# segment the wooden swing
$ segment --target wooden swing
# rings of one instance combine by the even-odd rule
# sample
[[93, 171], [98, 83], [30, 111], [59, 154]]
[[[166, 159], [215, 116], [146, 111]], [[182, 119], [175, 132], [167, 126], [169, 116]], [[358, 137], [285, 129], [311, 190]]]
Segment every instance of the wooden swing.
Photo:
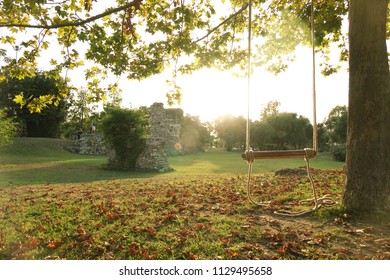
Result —
[[317, 154], [317, 132], [316, 109], [316, 90], [315, 67], [315, 53], [314, 4], [314, 0], [311, 0], [311, 15], [310, 19], [311, 25], [312, 61], [312, 87], [313, 109], [313, 146], [309, 148], [294, 150], [282, 150], [260, 151], [253, 151], [250, 147], [250, 93], [251, 71], [251, 54], [252, 8], [252, 0], [249, 0], [248, 11], [249, 15], [248, 30], [248, 77], [248, 99], [246, 135], [246, 151], [242, 154], [242, 158], [248, 162], [248, 176], [247, 185], [248, 197], [251, 202], [259, 206], [265, 206], [270, 204], [270, 202], [258, 202], [254, 201], [251, 195], [251, 186], [250, 186], [252, 170], [254, 161], [258, 159], [275, 159], [298, 158], [302, 158], [305, 160], [307, 173], [313, 192], [313, 199], [302, 200], [298, 203], [302, 204], [315, 202], [312, 209], [303, 211], [293, 212], [286, 210], [280, 210], [273, 213], [286, 216], [298, 216], [309, 213], [318, 209], [323, 206], [331, 206], [338, 203], [327, 195], [318, 198], [314, 182], [310, 170], [310, 160], [315, 158]]

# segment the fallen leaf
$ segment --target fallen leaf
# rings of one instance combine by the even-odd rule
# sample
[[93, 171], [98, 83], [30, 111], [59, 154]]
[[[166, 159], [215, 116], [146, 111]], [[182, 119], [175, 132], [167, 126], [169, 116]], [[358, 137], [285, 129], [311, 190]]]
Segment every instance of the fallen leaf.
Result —
[[187, 258], [185, 259], [197, 260], [198, 258], [198, 256], [190, 252], [184, 252], [183, 255]]
[[39, 245], [39, 243], [35, 238], [31, 238], [29, 242], [28, 241], [28, 246], [31, 247], [35, 247]]
[[118, 216], [115, 214], [109, 213], [111, 214], [108, 214], [104, 217], [109, 220], [113, 220], [117, 218]]
[[58, 247], [64, 243], [65, 242], [59, 241], [49, 241], [48, 245], [47, 243], [47, 248], [52, 249], [54, 249]]
[[237, 257], [238, 257], [239, 253], [238, 253], [234, 251], [230, 250], [229, 253], [230, 256], [234, 258]]
[[85, 234], [86, 233], [84, 229], [80, 226], [78, 226], [77, 230], [76, 230], [78, 234]]
[[349, 249], [343, 247], [339, 249], [339, 252], [342, 253], [348, 253], [349, 251]]

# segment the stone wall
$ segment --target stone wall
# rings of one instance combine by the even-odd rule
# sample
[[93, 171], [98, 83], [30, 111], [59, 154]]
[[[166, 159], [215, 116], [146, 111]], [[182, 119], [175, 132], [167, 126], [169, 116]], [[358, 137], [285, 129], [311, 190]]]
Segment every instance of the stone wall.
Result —
[[[148, 136], [145, 149], [138, 158], [136, 165], [136, 169], [144, 171], [161, 172], [167, 172], [173, 170], [169, 164], [167, 158], [168, 153], [181, 153], [180, 136], [181, 127], [178, 120], [168, 114], [162, 103], [154, 103], [148, 108], [149, 114], [149, 123]], [[111, 161], [116, 160], [115, 151], [109, 151], [106, 147], [105, 143], [103, 139], [103, 134], [97, 133], [83, 133], [79, 139], [75, 141], [73, 146], [69, 148], [71, 152], [88, 155], [108, 155]]]
[[99, 133], [82, 133], [80, 139], [75, 140], [74, 144], [70, 147], [68, 149], [72, 152], [85, 155], [106, 155], [107, 153], [106, 145], [103, 139], [103, 134]]
[[155, 103], [149, 107], [149, 128], [148, 137], [146, 141], [146, 148], [137, 160], [136, 168], [139, 170], [164, 172], [171, 171], [172, 169], [167, 160], [167, 150], [177, 147], [177, 143], [179, 143], [180, 131], [180, 124], [178, 124], [176, 120], [170, 119], [162, 103]]

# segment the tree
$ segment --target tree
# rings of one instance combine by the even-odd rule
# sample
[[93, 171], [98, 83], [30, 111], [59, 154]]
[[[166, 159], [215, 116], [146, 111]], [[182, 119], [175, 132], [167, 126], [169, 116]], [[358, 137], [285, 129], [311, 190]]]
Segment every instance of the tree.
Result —
[[[22, 136], [39, 137], [48, 137], [55, 138], [60, 136], [60, 127], [65, 118], [66, 110], [66, 100], [59, 96], [58, 82], [44, 73], [37, 73], [32, 77], [26, 77], [20, 80], [15, 78], [9, 78], [0, 82], [0, 106], [2, 106], [9, 117], [15, 117], [21, 126], [21, 130]], [[34, 103], [34, 99], [45, 100], [48, 102], [38, 110], [41, 111], [31, 113], [30, 109], [32, 105], [36, 108]], [[14, 102], [21, 91], [26, 98], [26, 105], [21, 107]]]
[[311, 139], [312, 133], [312, 127], [309, 120], [302, 116], [298, 117], [296, 113], [279, 113], [268, 118], [267, 122], [271, 128], [272, 132], [271, 139], [278, 149], [294, 149], [308, 147]]
[[275, 111], [275, 112], [266, 116], [263, 115], [262, 121], [256, 121], [251, 126], [251, 142], [256, 145], [258, 149], [293, 149], [304, 148], [310, 146], [312, 132], [313, 128], [308, 119], [302, 116], [299, 116], [295, 113], [286, 113], [288, 112], [279, 113]]
[[346, 158], [346, 148], [347, 128], [348, 110], [347, 106], [336, 106], [329, 113], [327, 118], [324, 123], [318, 131], [319, 135], [318, 139], [320, 140], [320, 136], [324, 139], [325, 134], [328, 142], [326, 146], [330, 147], [330, 151], [332, 155], [335, 160], [345, 162]]
[[324, 124], [325, 124], [331, 143], [329, 144], [340, 144], [344, 145], [346, 144], [347, 134], [347, 128], [348, 110], [347, 106], [337, 106], [331, 110]]
[[243, 149], [245, 144], [246, 128], [246, 120], [241, 116], [237, 117], [228, 115], [218, 118], [215, 122], [215, 130], [217, 134], [218, 138], [222, 139], [224, 141], [227, 151], [231, 151], [235, 148]]
[[324, 123], [321, 123], [317, 124], [317, 133], [318, 149], [320, 152], [328, 150], [329, 148], [328, 141], [329, 143], [329, 137], [328, 132]]
[[210, 133], [205, 125], [203, 125], [198, 117], [190, 116], [188, 115], [183, 117], [180, 123], [181, 125], [181, 130], [180, 134], [181, 144], [183, 148], [184, 152], [188, 153], [195, 152], [203, 151], [206, 144], [210, 142]]
[[101, 120], [109, 110], [109, 108], [119, 108], [122, 101], [121, 98], [121, 92], [119, 91], [108, 94], [102, 105], [103, 105], [103, 111], [99, 111], [98, 108], [100, 101], [93, 100], [94, 95], [84, 88], [71, 90], [67, 99], [67, 111], [66, 120], [62, 127], [62, 133], [65, 137], [70, 138], [81, 132], [89, 132], [94, 124], [99, 131]]
[[103, 120], [102, 127], [105, 139], [111, 148], [111, 152], [108, 164], [110, 168], [122, 170], [134, 170], [135, 168], [136, 162], [139, 156], [145, 148], [147, 133], [147, 128], [148, 122], [145, 111], [141, 109], [133, 110], [117, 108], [109, 108], [107, 114]]
[[343, 203], [347, 209], [358, 211], [390, 210], [390, 123], [390, 92], [388, 54], [386, 44], [386, 21], [388, 14], [388, 1], [384, 0], [350, 0], [350, 6], [349, 49], [350, 53], [349, 62], [350, 67], [349, 80], [349, 110], [347, 148], [347, 179], [343, 199]]
[[65, 124], [63, 126], [64, 133], [66, 137], [70, 137], [76, 135], [77, 132], [81, 131], [87, 131], [87, 128], [93, 124], [90, 120], [92, 114], [95, 108], [89, 104], [87, 100], [88, 96], [88, 92], [84, 89], [80, 90], [75, 92], [70, 92], [68, 98], [68, 106], [66, 120]]
[[281, 104], [280, 102], [276, 101], [269, 101], [264, 107], [261, 112], [260, 117], [261, 120], [266, 120], [270, 117], [278, 114], [279, 112], [278, 108]]
[[272, 144], [272, 139], [271, 141], [272, 133], [272, 129], [268, 123], [269, 122], [263, 121], [254, 121], [251, 125], [251, 131], [250, 133], [251, 137], [251, 141], [253, 149], [258, 150], [268, 150]]

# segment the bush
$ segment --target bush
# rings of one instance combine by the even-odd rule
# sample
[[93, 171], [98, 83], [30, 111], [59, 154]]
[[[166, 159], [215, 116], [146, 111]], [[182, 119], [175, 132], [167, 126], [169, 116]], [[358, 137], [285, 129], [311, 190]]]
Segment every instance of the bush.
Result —
[[17, 125], [13, 120], [12, 118], [7, 118], [6, 113], [2, 110], [0, 110], [0, 145], [3, 144], [11, 142], [11, 140], [16, 134]]
[[108, 164], [110, 168], [122, 170], [134, 170], [137, 159], [142, 152], [144, 150], [147, 136], [147, 127], [148, 121], [145, 112], [141, 110], [132, 110], [116, 108], [110, 108], [102, 123], [102, 128], [106, 142], [110, 147], [112, 151]]
[[345, 162], [346, 158], [346, 146], [344, 145], [337, 145], [332, 148], [331, 149], [330, 151], [332, 155], [333, 159], [334, 159], [341, 162]]

